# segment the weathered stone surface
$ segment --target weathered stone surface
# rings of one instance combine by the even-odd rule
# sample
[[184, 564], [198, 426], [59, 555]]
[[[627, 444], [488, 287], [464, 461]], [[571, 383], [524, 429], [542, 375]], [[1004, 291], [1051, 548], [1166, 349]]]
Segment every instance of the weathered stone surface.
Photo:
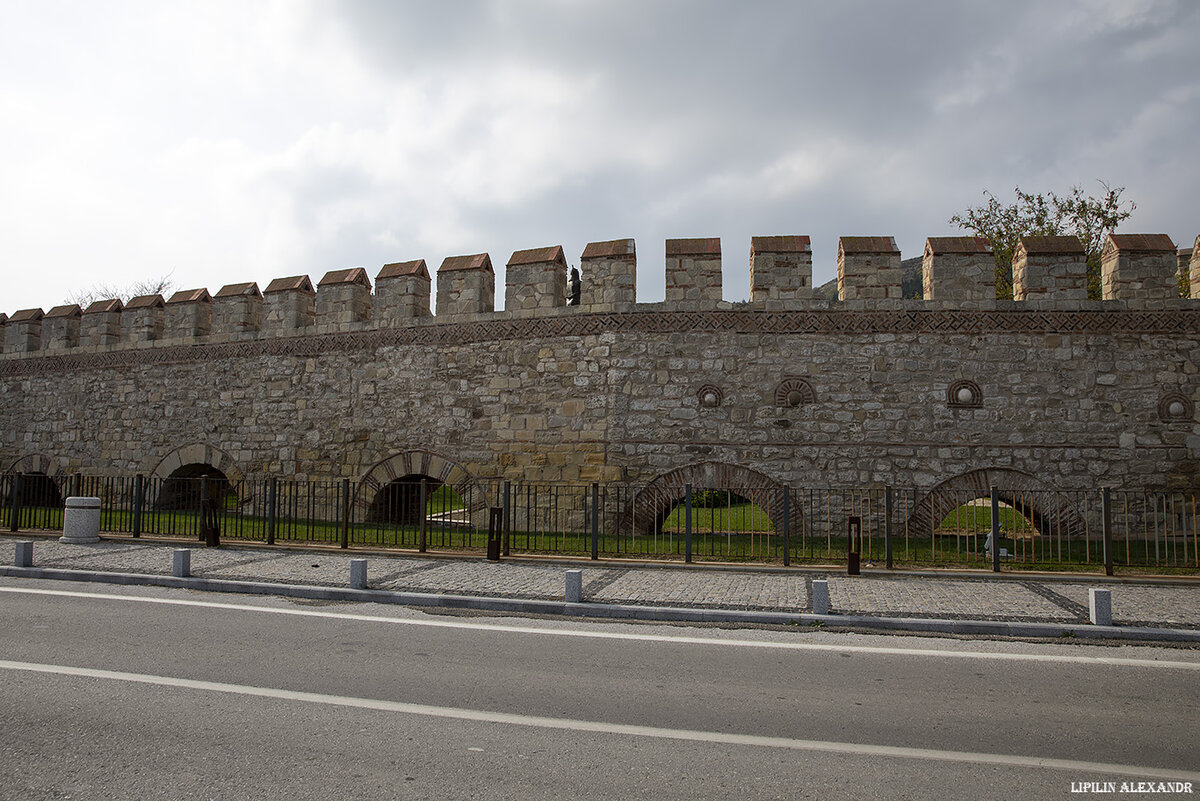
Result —
[[1101, 273], [1102, 295], [1104, 299], [1143, 300], [1178, 298], [1178, 257], [1174, 243], [1167, 235], [1123, 234], [1110, 234], [1107, 238], [1102, 252]]
[[902, 299], [902, 276], [900, 253], [893, 237], [874, 237], [843, 237], [839, 238], [838, 261], [838, 290], [840, 301], [860, 300]]
[[505, 312], [517, 313], [566, 307], [567, 263], [561, 246], [548, 247], [514, 252], [506, 267]]
[[436, 307], [438, 316], [468, 315], [494, 311], [495, 291], [495, 277], [489, 254], [484, 253], [467, 256], [447, 257], [438, 270]]
[[376, 306], [380, 323], [387, 320], [396, 325], [415, 318], [430, 317], [431, 279], [425, 259], [385, 265], [376, 278]]
[[636, 301], [636, 249], [634, 240], [630, 239], [588, 243], [581, 257], [582, 286], [580, 308], [587, 311], [609, 311]]
[[1075, 236], [1030, 236], [1021, 238], [1014, 253], [1013, 266], [1013, 286], [1014, 300], [1024, 300], [1028, 301], [1046, 299], [1057, 301], [1087, 300], [1087, 273], [1086, 252], [1081, 242]]
[[723, 298], [720, 240], [715, 238], [705, 239], [674, 239], [666, 241], [666, 255], [665, 302], [668, 309], [713, 309]]
[[750, 257], [751, 301], [807, 299], [813, 296], [811, 243], [809, 236], [764, 236], [752, 238]]
[[931, 237], [926, 240], [922, 269], [924, 299], [946, 301], [995, 300], [995, 263], [992, 250], [983, 237]]

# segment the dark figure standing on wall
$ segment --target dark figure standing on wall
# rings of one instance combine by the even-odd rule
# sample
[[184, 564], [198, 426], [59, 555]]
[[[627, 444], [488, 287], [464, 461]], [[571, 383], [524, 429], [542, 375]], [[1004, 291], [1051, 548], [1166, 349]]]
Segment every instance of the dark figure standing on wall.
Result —
[[571, 267], [568, 285], [567, 306], [576, 306], [580, 304], [581, 290], [581, 282], [579, 273], [577, 268]]

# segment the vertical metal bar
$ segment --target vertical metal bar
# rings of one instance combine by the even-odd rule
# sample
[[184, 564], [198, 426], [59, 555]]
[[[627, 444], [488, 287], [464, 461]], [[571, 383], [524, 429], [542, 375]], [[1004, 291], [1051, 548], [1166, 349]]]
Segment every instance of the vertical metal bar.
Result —
[[504, 495], [503, 504], [504, 510], [502, 532], [502, 553], [505, 557], [510, 555], [510, 535], [511, 521], [513, 513], [511, 501], [512, 501], [512, 486], [510, 481], [504, 482]]
[[783, 562], [785, 567], [790, 566], [790, 489], [787, 485], [783, 487], [782, 510], [782, 522]]
[[134, 492], [134, 502], [132, 526], [132, 536], [136, 538], [140, 537], [141, 533], [144, 498], [144, 492], [145, 476], [139, 472], [135, 477]]
[[599, 484], [594, 482], [592, 485], [591, 510], [591, 560], [598, 560], [599, 544]]
[[12, 484], [12, 489], [10, 515], [10, 532], [16, 532], [19, 530], [19, 518], [21, 507], [22, 477], [19, 472], [14, 474]]
[[268, 487], [267, 506], [267, 526], [266, 541], [268, 545], [274, 545], [276, 533], [277, 497], [278, 490], [277, 486], [278, 478], [272, 477], [269, 481]]
[[1107, 576], [1114, 576], [1112, 546], [1112, 514], [1110, 492], [1110, 487], [1101, 487], [1101, 512], [1103, 547], [1103, 553], [1105, 572]]
[[993, 572], [1000, 573], [1000, 535], [999, 504], [997, 487], [993, 485], [990, 489], [991, 528], [992, 544], [992, 568]]
[[418, 550], [423, 553], [427, 551], [427, 512], [426, 508], [427, 504], [427, 478], [421, 478], [419, 492], [419, 517], [418, 540]]
[[344, 549], [348, 548], [349, 539], [350, 515], [350, 480], [343, 477], [342, 482], [341, 527], [341, 536], [340, 547]]
[[893, 493], [891, 485], [885, 488], [885, 507], [884, 512], [885, 516], [884, 525], [885, 547], [885, 564], [887, 569], [893, 569], [893, 531], [892, 527], [893, 505]]
[[685, 496], [685, 562], [689, 564], [692, 560], [692, 515], [693, 489], [690, 483], [686, 485]]

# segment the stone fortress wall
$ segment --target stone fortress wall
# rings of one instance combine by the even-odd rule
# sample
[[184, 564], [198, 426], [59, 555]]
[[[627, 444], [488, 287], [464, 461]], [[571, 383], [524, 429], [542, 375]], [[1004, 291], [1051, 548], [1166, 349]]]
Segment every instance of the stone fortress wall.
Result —
[[[1015, 301], [995, 300], [992, 252], [973, 237], [930, 237], [923, 258], [924, 300], [900, 298], [900, 253], [891, 237], [841, 237], [838, 252], [838, 301], [814, 297], [808, 236], [754, 237], [750, 251], [751, 299], [740, 304], [723, 301], [720, 239], [667, 241], [665, 301], [637, 303], [634, 241], [592, 242], [581, 254], [582, 301], [567, 306], [567, 262], [561, 246], [519, 251], [508, 262], [504, 312], [494, 312], [495, 277], [488, 253], [446, 259], [436, 274], [436, 316], [429, 313], [433, 277], [423, 260], [386, 265], [372, 282], [363, 268], [329, 272], [315, 286], [306, 275], [277, 279], [263, 290], [251, 283], [94, 304], [0, 314], [0, 472], [169, 475], [188, 464], [212, 464], [233, 480], [271, 476], [352, 480], [363, 498], [395, 477], [422, 474], [461, 488], [513, 480], [747, 487], [984, 487], [995, 483], [1056, 490], [1200, 488], [1200, 236], [1188, 259], [1166, 235], [1113, 235], [1105, 245], [1102, 301], [1087, 301], [1084, 249], [1072, 237], [1029, 237], [1014, 257]], [[1191, 298], [1179, 298], [1175, 276], [1181, 262], [1190, 265]]]

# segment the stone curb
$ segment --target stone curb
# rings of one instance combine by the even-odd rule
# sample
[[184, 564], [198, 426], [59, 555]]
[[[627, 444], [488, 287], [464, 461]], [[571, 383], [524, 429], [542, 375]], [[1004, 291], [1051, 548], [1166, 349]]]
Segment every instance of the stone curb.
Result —
[[278, 596], [322, 600], [377, 603], [421, 607], [432, 607], [604, 619], [826, 626], [839, 629], [866, 629], [1029, 638], [1057, 638], [1066, 637], [1200, 643], [1200, 631], [1193, 630], [1049, 623], [883, 617], [719, 609], [682, 608], [483, 597], [430, 593], [412, 593], [190, 577], [186, 578], [149, 574], [113, 573], [94, 571], [0, 566], [0, 576], [141, 586], [156, 586], [212, 592]]

